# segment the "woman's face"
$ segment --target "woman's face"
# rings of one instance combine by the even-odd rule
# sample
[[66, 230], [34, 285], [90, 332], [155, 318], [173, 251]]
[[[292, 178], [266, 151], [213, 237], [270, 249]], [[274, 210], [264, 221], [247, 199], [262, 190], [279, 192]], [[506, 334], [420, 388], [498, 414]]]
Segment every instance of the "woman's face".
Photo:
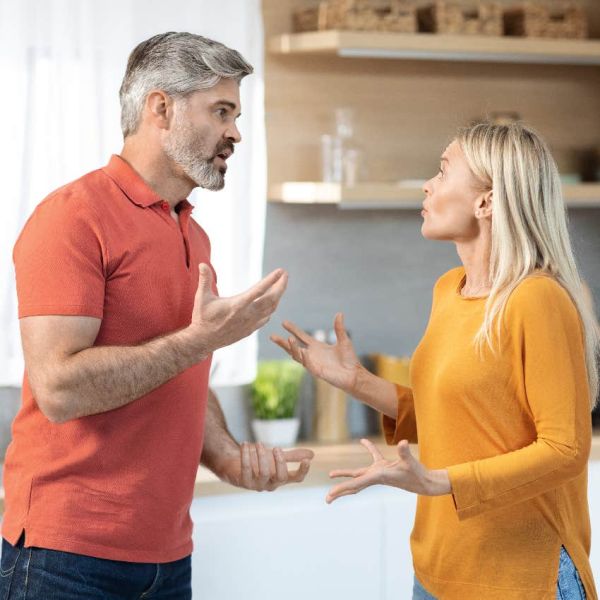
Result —
[[486, 195], [470, 169], [459, 143], [455, 140], [446, 149], [441, 158], [440, 170], [437, 175], [424, 184], [423, 189], [426, 196], [423, 205], [422, 215], [424, 220], [422, 226], [422, 234], [426, 239], [464, 242], [476, 238], [480, 233], [482, 210], [482, 203]]

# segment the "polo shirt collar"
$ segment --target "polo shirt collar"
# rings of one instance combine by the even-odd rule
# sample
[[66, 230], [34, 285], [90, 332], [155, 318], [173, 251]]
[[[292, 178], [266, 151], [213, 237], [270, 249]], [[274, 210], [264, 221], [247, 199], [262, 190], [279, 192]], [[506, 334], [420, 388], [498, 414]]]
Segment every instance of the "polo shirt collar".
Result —
[[[129, 199], [132, 203], [145, 208], [157, 204], [161, 204], [165, 202], [163, 198], [159, 196], [123, 158], [116, 154], [111, 156], [109, 162], [103, 169], [106, 174], [110, 177]], [[180, 210], [186, 208], [193, 209], [193, 206], [185, 199], [177, 204]]]

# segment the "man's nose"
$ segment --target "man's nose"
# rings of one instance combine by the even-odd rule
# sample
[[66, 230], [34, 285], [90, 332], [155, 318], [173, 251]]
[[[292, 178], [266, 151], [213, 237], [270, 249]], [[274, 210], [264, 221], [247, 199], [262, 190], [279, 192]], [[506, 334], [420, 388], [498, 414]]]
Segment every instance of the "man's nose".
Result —
[[233, 143], [237, 143], [241, 142], [242, 137], [236, 124], [234, 124], [227, 130], [226, 135], [227, 139], [231, 140]]

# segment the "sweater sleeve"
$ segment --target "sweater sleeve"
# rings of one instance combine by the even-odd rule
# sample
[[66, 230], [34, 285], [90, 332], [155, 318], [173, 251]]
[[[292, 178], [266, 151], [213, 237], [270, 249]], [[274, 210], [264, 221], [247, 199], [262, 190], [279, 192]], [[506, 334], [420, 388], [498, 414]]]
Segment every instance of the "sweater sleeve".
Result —
[[582, 328], [578, 312], [568, 294], [559, 284], [549, 277], [532, 277], [518, 286], [509, 299], [505, 315], [508, 331], [510, 348], [515, 357], [513, 367], [516, 377], [522, 378], [527, 400], [527, 409], [535, 426], [535, 441], [521, 449], [489, 458], [452, 466], [447, 469], [459, 520], [471, 517], [492, 509], [522, 502], [549, 491], [576, 477], [584, 471], [589, 457], [591, 442], [590, 402]]
[[396, 384], [397, 396], [397, 411], [396, 420], [383, 414], [382, 424], [386, 441], [388, 445], [396, 444], [401, 440], [406, 439], [411, 443], [417, 443], [417, 435], [416, 420], [412, 390], [410, 388]]

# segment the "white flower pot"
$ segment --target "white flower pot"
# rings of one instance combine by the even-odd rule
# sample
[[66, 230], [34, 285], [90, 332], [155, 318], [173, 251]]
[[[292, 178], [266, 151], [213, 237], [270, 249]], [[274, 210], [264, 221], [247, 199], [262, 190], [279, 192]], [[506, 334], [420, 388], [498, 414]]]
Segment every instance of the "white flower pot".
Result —
[[300, 422], [299, 418], [292, 418], [288, 419], [276, 419], [270, 420], [252, 419], [252, 428], [255, 439], [271, 447], [289, 447], [294, 445], [297, 439]]

